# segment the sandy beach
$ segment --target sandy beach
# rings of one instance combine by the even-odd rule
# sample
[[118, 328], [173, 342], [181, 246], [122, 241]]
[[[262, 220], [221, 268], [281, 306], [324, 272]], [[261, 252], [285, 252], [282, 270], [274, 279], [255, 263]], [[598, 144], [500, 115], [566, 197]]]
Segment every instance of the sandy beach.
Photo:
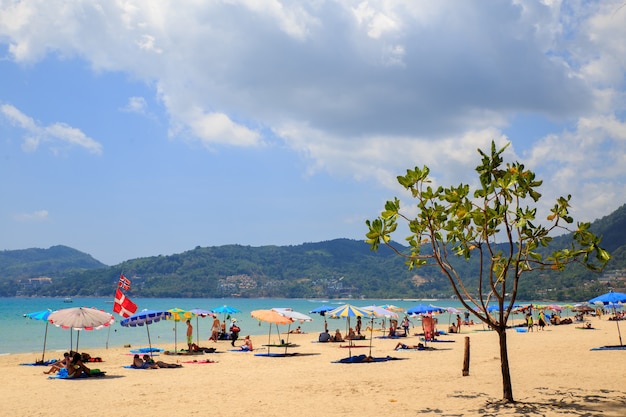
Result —
[[[353, 364], [332, 363], [348, 356], [348, 350], [337, 343], [317, 343], [318, 333], [290, 334], [290, 341], [299, 346], [287, 350], [298, 355], [287, 357], [261, 357], [253, 353], [267, 353], [267, 348], [253, 352], [232, 352], [228, 341], [202, 343], [204, 347], [217, 347], [217, 353], [198, 355], [160, 355], [157, 359], [184, 364], [180, 369], [139, 370], [123, 368], [133, 361], [129, 349], [121, 347], [88, 351], [93, 356], [102, 358], [104, 362], [87, 364], [106, 372], [106, 377], [69, 380], [49, 379], [41, 366], [18, 366], [36, 360], [37, 353], [0, 356], [0, 369], [7, 381], [0, 387], [3, 416], [152, 416], [318, 416], [327, 414], [365, 417], [382, 415], [395, 416], [622, 416], [626, 415], [626, 350], [590, 351], [594, 347], [619, 344], [617, 325], [605, 318], [589, 318], [594, 330], [580, 330], [580, 324], [549, 326], [543, 331], [523, 333], [512, 330], [507, 332], [515, 405], [501, 405], [502, 389], [498, 343], [496, 332], [483, 330], [483, 325], [465, 326], [460, 334], [442, 335], [439, 339], [453, 342], [428, 343], [436, 350], [393, 350], [398, 340], [377, 338], [381, 333], [374, 332], [372, 356], [406, 358], [384, 362]], [[466, 336], [471, 342], [470, 376], [462, 376], [463, 355]], [[253, 336], [255, 348], [268, 342], [267, 336]], [[369, 354], [369, 347], [355, 347], [351, 355]], [[418, 336], [398, 339], [407, 344], [418, 344]], [[359, 346], [369, 346], [370, 340], [354, 342]], [[62, 356], [62, 352], [49, 352], [48, 357]], [[207, 364], [185, 362], [207, 360], [215, 361]], [[270, 348], [272, 352], [284, 352], [284, 349]], [[158, 345], [171, 350], [174, 345]], [[621, 323], [625, 332], [626, 322]]]

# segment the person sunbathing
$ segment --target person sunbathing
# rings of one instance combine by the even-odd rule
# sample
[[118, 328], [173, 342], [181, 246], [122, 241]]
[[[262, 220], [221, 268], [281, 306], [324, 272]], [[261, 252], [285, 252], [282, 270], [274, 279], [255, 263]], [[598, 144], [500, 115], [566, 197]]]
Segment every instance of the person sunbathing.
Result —
[[160, 360], [155, 362], [151, 357], [147, 354], [143, 356], [143, 362], [148, 364], [152, 367], [156, 366], [156, 368], [180, 368], [183, 366], [179, 364], [166, 363]]
[[337, 342], [343, 342], [344, 340], [342, 335], [339, 329], [336, 329], [335, 335], [334, 336], [332, 340], [332, 341]]
[[80, 377], [83, 373], [90, 378], [91, 374], [91, 369], [84, 365], [81, 354], [76, 352], [73, 357], [69, 366], [68, 367], [68, 377], [71, 378], [76, 377]]
[[407, 349], [419, 349], [424, 347], [425, 346], [421, 343], [416, 344], [418, 345], [408, 345], [401, 343], [403, 342], [398, 342], [398, 343], [394, 349], [394, 350]]
[[246, 335], [246, 336], [243, 340], [244, 343], [240, 346], [240, 349], [244, 351], [251, 351], [253, 350], [253, 346], [249, 335]]
[[[131, 367], [138, 369], [158, 369], [157, 365], [150, 362], [150, 359], [148, 355], [144, 355], [144, 359], [140, 358], [138, 354], [135, 354], [133, 360], [133, 364], [132, 362]], [[147, 361], [146, 359], [147, 356]]]
[[44, 374], [53, 374], [59, 371], [60, 369], [65, 368], [69, 365], [71, 361], [70, 355], [67, 351], [64, 354], [64, 359], [63, 359], [52, 364], [49, 370], [48, 371], [44, 371]]
[[356, 338], [356, 335], [354, 329], [350, 327], [348, 333], [346, 337], [347, 340], [354, 339]]

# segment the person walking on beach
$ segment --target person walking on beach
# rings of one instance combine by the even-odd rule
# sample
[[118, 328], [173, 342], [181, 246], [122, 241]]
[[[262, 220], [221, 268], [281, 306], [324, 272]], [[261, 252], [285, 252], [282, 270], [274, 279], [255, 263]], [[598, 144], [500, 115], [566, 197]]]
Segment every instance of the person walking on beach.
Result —
[[235, 347], [235, 342], [238, 338], [240, 330], [241, 330], [237, 324], [236, 319], [232, 319], [231, 326], [230, 325], [231, 339], [231, 346]]
[[193, 328], [189, 319], [187, 319], [186, 322], [187, 326], [187, 330], [186, 334], [188, 347], [188, 352], [192, 352], [193, 336]]

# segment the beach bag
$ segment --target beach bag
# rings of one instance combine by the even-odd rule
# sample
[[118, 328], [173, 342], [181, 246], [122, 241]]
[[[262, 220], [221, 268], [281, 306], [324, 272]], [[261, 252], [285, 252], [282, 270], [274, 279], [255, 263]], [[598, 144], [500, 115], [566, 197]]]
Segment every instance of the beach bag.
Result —
[[234, 333], [238, 333], [240, 332], [240, 328], [238, 326], [234, 325], [231, 327], [231, 331]]

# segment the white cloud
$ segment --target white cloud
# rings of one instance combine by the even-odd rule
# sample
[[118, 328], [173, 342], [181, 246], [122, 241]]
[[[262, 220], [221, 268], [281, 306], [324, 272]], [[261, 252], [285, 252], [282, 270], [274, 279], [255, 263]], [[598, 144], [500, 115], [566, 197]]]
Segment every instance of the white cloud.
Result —
[[29, 213], [22, 213], [15, 215], [15, 219], [22, 222], [40, 222], [48, 220], [48, 210], [40, 210]]
[[[220, 146], [251, 147], [267, 143], [260, 131], [276, 132], [292, 149], [310, 160], [309, 174], [322, 170], [360, 180], [373, 179], [394, 188], [395, 176], [409, 166], [428, 164], [439, 181], [455, 183], [476, 165], [476, 148], [506, 139], [502, 133], [516, 114], [538, 114], [563, 127], [532, 144], [525, 138], [509, 137], [532, 166], [543, 171], [548, 195], [571, 189], [590, 190], [595, 182], [621, 190], [623, 171], [617, 158], [624, 150], [626, 43], [626, 11], [621, 0], [598, 2], [571, 2], [527, 0], [455, 2], [451, 1], [321, 0], [313, 2], [238, 0], [177, 3], [140, 0], [120, 2], [100, 1], [66, 2], [36, 0], [1, 5], [0, 37], [7, 40], [12, 58], [17, 62], [35, 63], [51, 50], [59, 56], [79, 56], [101, 71], [121, 71], [154, 84], [170, 119], [173, 137], [198, 141], [210, 149]], [[53, 138], [99, 153], [102, 146], [71, 127], [57, 124], [44, 128], [15, 109], [7, 109], [4, 114], [28, 132], [24, 147], [31, 150]], [[145, 112], [145, 101], [133, 96], [125, 111]], [[588, 198], [576, 197], [590, 206], [606, 203], [598, 192]]]
[[0, 106], [0, 113], [4, 115], [7, 120], [16, 126], [24, 130], [25, 134], [22, 149], [27, 152], [33, 152], [37, 150], [42, 143], [57, 144], [62, 144], [81, 147], [91, 153], [98, 154], [102, 154], [102, 145], [86, 135], [80, 130], [63, 123], [56, 123], [46, 126], [41, 126], [32, 118], [24, 114], [15, 107], [9, 104], [4, 104]]
[[142, 115], [146, 114], [148, 105], [144, 97], [139, 97], [133, 96], [128, 99], [126, 106], [122, 107], [120, 110], [125, 112], [142, 114]]

